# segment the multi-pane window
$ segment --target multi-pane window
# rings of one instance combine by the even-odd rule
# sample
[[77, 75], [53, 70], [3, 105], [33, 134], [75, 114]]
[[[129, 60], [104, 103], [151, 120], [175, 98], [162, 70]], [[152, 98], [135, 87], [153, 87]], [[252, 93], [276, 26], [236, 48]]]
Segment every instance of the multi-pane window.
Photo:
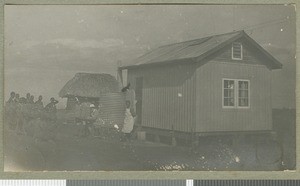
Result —
[[227, 79], [223, 79], [223, 107], [226, 108], [249, 108], [250, 104], [249, 99], [249, 95], [250, 87], [249, 80], [245, 80]]
[[248, 107], [249, 105], [249, 81], [245, 81], [241, 80], [242, 81], [238, 81], [238, 87], [239, 91], [238, 96], [238, 106], [241, 107]]
[[238, 42], [234, 42], [233, 44], [232, 42], [232, 59], [237, 60], [242, 60], [243, 58], [243, 49], [242, 44]]
[[235, 84], [234, 80], [224, 80], [224, 96], [223, 103], [224, 101], [223, 105], [227, 107], [234, 107], [235, 105], [235, 100], [234, 102], [235, 96]]

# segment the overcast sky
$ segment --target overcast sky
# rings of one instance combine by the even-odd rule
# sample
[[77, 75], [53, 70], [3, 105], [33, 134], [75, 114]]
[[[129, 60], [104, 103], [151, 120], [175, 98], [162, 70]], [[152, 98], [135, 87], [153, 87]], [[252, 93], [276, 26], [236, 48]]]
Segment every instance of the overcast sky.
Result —
[[294, 107], [295, 65], [295, 14], [294, 7], [289, 5], [243, 5], [238, 6], [228, 5], [217, 6], [211, 5], [104, 5], [91, 6], [82, 5], [5, 5], [5, 94], [7, 95], [13, 90], [23, 95], [29, 91], [37, 97], [41, 93], [47, 100], [52, 96], [58, 98], [58, 93], [65, 83], [78, 72], [84, 72], [109, 73], [115, 75], [118, 61], [127, 64], [137, 57], [154, 48], [163, 45], [203, 37], [209, 35], [224, 33], [243, 29], [276, 58], [284, 64], [284, 70], [274, 72], [274, 82], [273, 91], [275, 95], [273, 107]]

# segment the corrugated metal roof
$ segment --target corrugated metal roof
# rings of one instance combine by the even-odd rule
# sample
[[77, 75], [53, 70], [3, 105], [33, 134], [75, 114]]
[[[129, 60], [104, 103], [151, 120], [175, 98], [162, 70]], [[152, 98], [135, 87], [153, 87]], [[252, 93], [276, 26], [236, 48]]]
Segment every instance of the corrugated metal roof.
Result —
[[211, 36], [193, 40], [177, 43], [172, 44], [159, 47], [145, 54], [133, 61], [133, 65], [125, 66], [120, 69], [125, 69], [129, 67], [136, 67], [145, 65], [161, 63], [166, 62], [174, 62], [181, 61], [185, 59], [197, 59], [203, 57], [212, 53], [216, 51], [237, 39], [243, 37], [257, 48], [272, 62], [268, 64], [272, 69], [281, 68], [282, 64], [278, 61], [260, 46], [251, 38], [243, 31], [235, 31], [237, 32], [232, 32], [224, 34]]
[[226, 41], [231, 38], [240, 34], [240, 32], [233, 32], [231, 33], [230, 33], [202, 38], [184, 42], [167, 45], [159, 47], [144, 55], [140, 57], [135, 60], [136, 64], [136, 65], [143, 64], [157, 63], [158, 62], [169, 61], [188, 58], [195, 58], [202, 55], [203, 54], [219, 45], [221, 43]]

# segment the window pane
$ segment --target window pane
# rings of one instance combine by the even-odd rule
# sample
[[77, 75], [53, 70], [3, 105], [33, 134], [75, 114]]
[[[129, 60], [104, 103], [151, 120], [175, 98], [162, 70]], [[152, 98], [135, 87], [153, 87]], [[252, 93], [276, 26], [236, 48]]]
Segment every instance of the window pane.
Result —
[[224, 96], [225, 98], [229, 97], [229, 94], [228, 89], [224, 89]]
[[234, 106], [234, 98], [230, 98], [229, 106]]
[[224, 80], [224, 87], [222, 88], [227, 88], [228, 87], [228, 83], [229, 81], [228, 80]]
[[232, 98], [224, 98], [224, 106], [234, 106], [234, 99]]
[[239, 90], [239, 98], [248, 98], [248, 90]]
[[239, 83], [239, 89], [248, 89], [248, 81], [239, 81], [238, 85]]
[[239, 89], [238, 94], [239, 92], [238, 97], [238, 106], [243, 107], [248, 107], [249, 105], [249, 82], [247, 81], [238, 81], [238, 85]]
[[250, 106], [248, 104], [248, 98], [240, 98], [239, 101], [239, 106], [244, 107]]
[[224, 88], [230, 89], [234, 89], [234, 80], [224, 80]]
[[236, 42], [232, 44], [232, 57], [237, 59], [241, 59], [242, 57], [242, 45], [243, 44], [239, 43]]
[[229, 89], [229, 96], [230, 98], [234, 98], [234, 89]]
[[224, 98], [223, 102], [225, 102], [223, 104], [224, 106], [228, 106], [228, 102], [227, 98]]
[[234, 80], [224, 80], [224, 92], [223, 99], [224, 97], [223, 104], [225, 106], [234, 106], [235, 104], [235, 95], [234, 91], [235, 92], [234, 88], [235, 84]]

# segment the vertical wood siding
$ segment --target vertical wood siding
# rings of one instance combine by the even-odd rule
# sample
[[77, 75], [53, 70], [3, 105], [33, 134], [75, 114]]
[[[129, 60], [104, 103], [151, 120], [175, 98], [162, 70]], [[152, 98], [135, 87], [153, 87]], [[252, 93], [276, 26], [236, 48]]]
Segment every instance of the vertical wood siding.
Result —
[[[271, 93], [270, 88], [271, 73], [264, 65], [254, 65], [230, 63], [216, 61], [212, 61], [197, 69], [197, 81], [196, 85], [197, 89], [196, 112], [196, 128], [197, 132], [228, 131], [244, 131], [267, 130], [272, 130], [271, 111]], [[237, 79], [246, 79], [250, 80], [250, 108], [246, 109], [238, 109], [222, 108], [222, 78]]]
[[[271, 72], [261, 63], [260, 58], [253, 54], [252, 48], [243, 44], [243, 60], [235, 61], [231, 59], [231, 45], [216, 53], [214, 59], [202, 66], [198, 66], [187, 63], [186, 65], [173, 65], [132, 69], [128, 70], [128, 81], [134, 86], [136, 77], [144, 77], [143, 87], [142, 126], [164, 129], [188, 132], [194, 131], [199, 132], [245, 131], [268, 130], [272, 130], [271, 90]], [[226, 109], [222, 108], [222, 78], [237, 79], [245, 79], [250, 80], [250, 108], [246, 109]]]
[[143, 87], [142, 126], [171, 130], [173, 129], [176, 131], [190, 132], [195, 129], [195, 96], [196, 91], [195, 86], [195, 69], [193, 65], [171, 65], [173, 66], [156, 67], [141, 69], [131, 69], [128, 73], [128, 82], [132, 82], [134, 88], [136, 77], [144, 77]]

